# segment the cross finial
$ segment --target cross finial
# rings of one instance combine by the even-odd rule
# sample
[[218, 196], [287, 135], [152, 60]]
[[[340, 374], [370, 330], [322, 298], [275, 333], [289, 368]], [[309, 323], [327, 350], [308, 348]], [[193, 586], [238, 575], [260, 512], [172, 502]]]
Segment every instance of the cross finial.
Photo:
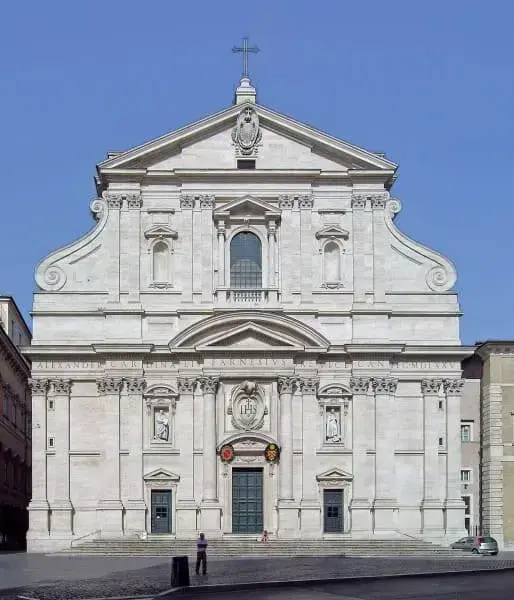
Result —
[[232, 52], [237, 53], [243, 53], [243, 71], [242, 78], [249, 78], [248, 69], [248, 53], [258, 53], [259, 49], [257, 46], [249, 47], [248, 42], [248, 37], [243, 37], [243, 46], [241, 47], [234, 46], [232, 49]]

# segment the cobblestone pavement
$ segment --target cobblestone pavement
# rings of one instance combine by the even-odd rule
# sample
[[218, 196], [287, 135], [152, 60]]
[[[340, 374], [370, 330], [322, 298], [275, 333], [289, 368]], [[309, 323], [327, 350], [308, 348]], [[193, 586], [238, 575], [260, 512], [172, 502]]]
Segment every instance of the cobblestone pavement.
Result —
[[[165, 562], [160, 558], [115, 559], [90, 557], [60, 557], [25, 555], [0, 556], [0, 580], [4, 589], [0, 591], [0, 599], [13, 600], [22, 596], [44, 600], [64, 600], [120, 596], [153, 596], [170, 588], [171, 559]], [[360, 577], [374, 575], [471, 570], [487, 570], [499, 568], [514, 568], [514, 558], [466, 557], [452, 559], [422, 558], [350, 558], [329, 556], [306, 558], [217, 560], [209, 562], [209, 573], [206, 577], [192, 575], [192, 585], [210, 585], [291, 580], [326, 579], [344, 577]], [[19, 583], [13, 583], [13, 573]], [[194, 566], [190, 557], [190, 570]], [[48, 569], [44, 577], [45, 565]]]

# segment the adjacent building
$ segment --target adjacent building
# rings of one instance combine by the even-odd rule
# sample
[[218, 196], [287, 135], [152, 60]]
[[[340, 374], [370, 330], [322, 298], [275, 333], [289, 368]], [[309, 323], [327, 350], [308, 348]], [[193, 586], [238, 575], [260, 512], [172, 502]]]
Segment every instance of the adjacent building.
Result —
[[4, 546], [17, 548], [24, 546], [28, 520], [27, 509], [31, 491], [31, 405], [28, 384], [30, 373], [30, 365], [20, 352], [20, 348], [30, 344], [31, 334], [14, 300], [7, 296], [0, 296], [0, 547]]
[[449, 259], [404, 235], [395, 224], [402, 203], [391, 194], [398, 166], [383, 155], [344, 142], [257, 103], [255, 87], [244, 76], [228, 109], [125, 152], [112, 153], [96, 167], [98, 197], [90, 204], [95, 226], [86, 236], [45, 258], [36, 269], [33, 345], [26, 351], [32, 360], [33, 454], [33, 492], [30, 507], [29, 550], [66, 549], [76, 537], [146, 535], [194, 538], [200, 528], [211, 538], [258, 533], [266, 529], [279, 538], [366, 537], [413, 535], [440, 542], [453, 541], [466, 533], [461, 439], [475, 412], [460, 413], [464, 383], [460, 362], [474, 351], [460, 344], [458, 298], [453, 289], [457, 272]]

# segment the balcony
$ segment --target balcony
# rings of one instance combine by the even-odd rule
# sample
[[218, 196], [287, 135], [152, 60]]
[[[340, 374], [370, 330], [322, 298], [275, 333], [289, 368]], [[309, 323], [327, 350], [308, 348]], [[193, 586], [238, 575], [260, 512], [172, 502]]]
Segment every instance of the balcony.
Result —
[[214, 301], [216, 306], [221, 307], [277, 307], [279, 300], [279, 291], [275, 288], [258, 288], [254, 289], [248, 288], [218, 288], [214, 293]]

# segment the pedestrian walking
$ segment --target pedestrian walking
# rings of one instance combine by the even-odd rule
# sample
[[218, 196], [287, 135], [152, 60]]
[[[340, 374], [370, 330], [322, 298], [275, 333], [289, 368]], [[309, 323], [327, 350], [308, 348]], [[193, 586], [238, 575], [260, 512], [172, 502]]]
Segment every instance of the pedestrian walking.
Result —
[[207, 560], [206, 551], [208, 544], [205, 538], [204, 533], [200, 533], [197, 542], [197, 554], [196, 567], [195, 569], [196, 575], [199, 575], [200, 570], [200, 566], [202, 566], [202, 574], [205, 575], [207, 574]]

